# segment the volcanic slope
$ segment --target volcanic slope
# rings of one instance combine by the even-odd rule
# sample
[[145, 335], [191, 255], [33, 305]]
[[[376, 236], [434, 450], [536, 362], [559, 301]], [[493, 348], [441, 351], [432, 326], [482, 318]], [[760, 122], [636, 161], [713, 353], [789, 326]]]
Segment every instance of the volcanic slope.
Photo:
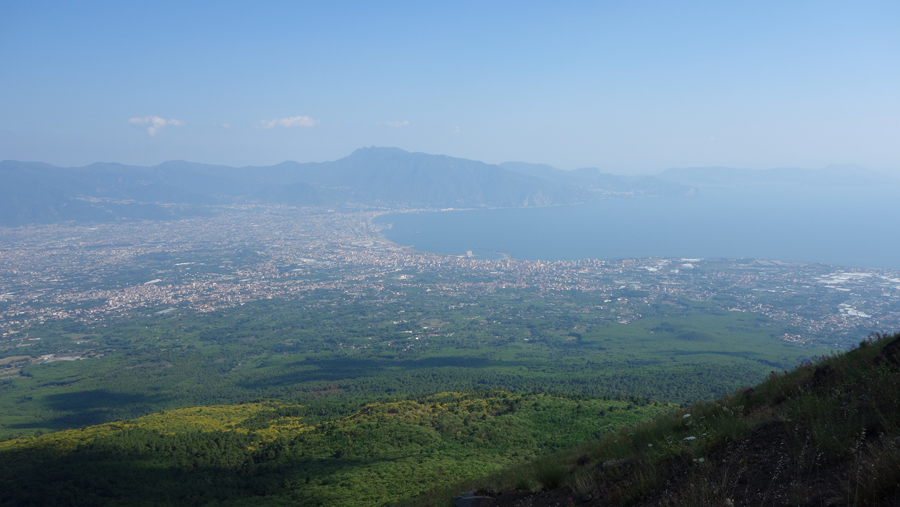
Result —
[[445, 393], [414, 399], [398, 399], [362, 404], [345, 416], [346, 407], [325, 403], [295, 403], [271, 401], [187, 408], [160, 412], [140, 418], [0, 442], [0, 502], [1, 506], [48, 505], [237, 505], [362, 506], [382, 505], [503, 469], [671, 410], [674, 406], [641, 399], [626, 400], [515, 394], [499, 391], [475, 393]]
[[827, 356], [789, 371], [773, 371], [763, 383], [714, 401], [701, 403], [663, 415], [653, 421], [620, 430], [595, 440], [489, 476], [409, 501], [406, 505], [452, 505], [451, 494], [458, 495], [457, 505], [524, 506], [686, 506], [893, 506], [900, 505], [900, 333], [893, 335], [873, 335], [849, 352]]

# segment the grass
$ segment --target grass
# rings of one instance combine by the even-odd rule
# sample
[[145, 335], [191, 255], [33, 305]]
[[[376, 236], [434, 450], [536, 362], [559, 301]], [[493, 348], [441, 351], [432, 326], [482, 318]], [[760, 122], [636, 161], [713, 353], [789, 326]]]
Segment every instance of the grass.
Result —
[[728, 396], [661, 415], [650, 422], [613, 432], [599, 439], [449, 489], [426, 498], [413, 499], [405, 505], [441, 505], [451, 493], [475, 489], [497, 493], [525, 489], [536, 492], [557, 490], [582, 502], [592, 500], [603, 505], [630, 505], [638, 502], [664, 506], [840, 504], [849, 505], [889, 505], [900, 496], [900, 368], [882, 354], [885, 345], [900, 338], [900, 333], [893, 335], [872, 335], [856, 348], [847, 352], [821, 356], [790, 371], [772, 371], [765, 381], [752, 389], [741, 389]]

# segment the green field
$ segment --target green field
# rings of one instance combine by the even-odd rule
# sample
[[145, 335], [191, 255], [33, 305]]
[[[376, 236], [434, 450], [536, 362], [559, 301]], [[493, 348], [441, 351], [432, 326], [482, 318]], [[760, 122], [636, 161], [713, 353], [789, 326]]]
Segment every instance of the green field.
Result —
[[[163, 314], [142, 314], [100, 324], [56, 323], [30, 328], [31, 345], [0, 352], [9, 361], [0, 382], [0, 436], [13, 437], [132, 418], [162, 410], [270, 399], [320, 405], [336, 416], [347, 416], [369, 402], [428, 396], [437, 393], [501, 389], [515, 393], [542, 393], [625, 400], [643, 398], [677, 403], [720, 396], [740, 386], [754, 384], [771, 371], [788, 368], [825, 350], [798, 347], [777, 338], [793, 329], [756, 314], [716, 310], [711, 302], [685, 301], [654, 307], [640, 303], [640, 292], [624, 291], [611, 297], [576, 291], [499, 290], [486, 294], [407, 287], [375, 291], [360, 287], [357, 292], [318, 291], [296, 300], [263, 300], [203, 315], [181, 310]], [[39, 363], [35, 358], [47, 354], [84, 359]]]

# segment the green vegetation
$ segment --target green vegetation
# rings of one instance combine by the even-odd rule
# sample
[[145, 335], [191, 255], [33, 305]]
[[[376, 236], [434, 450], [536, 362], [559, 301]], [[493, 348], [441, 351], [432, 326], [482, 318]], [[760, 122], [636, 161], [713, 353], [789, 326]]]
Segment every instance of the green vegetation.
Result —
[[[0, 369], [0, 436], [13, 437], [134, 418], [161, 410], [204, 405], [231, 404], [262, 398], [309, 404], [327, 404], [331, 416], [347, 416], [367, 402], [405, 397], [419, 398], [441, 392], [501, 389], [511, 392], [617, 398], [644, 397], [677, 403], [720, 396], [740, 386], [759, 382], [770, 370], [788, 368], [824, 350], [797, 347], [776, 338], [793, 330], [757, 314], [721, 311], [705, 301], [686, 301], [654, 307], [641, 302], [641, 293], [627, 288], [609, 296], [577, 291], [548, 292], [535, 289], [507, 289], [476, 296], [454, 290], [432, 290], [412, 286], [390, 291], [374, 291], [362, 286], [356, 291], [315, 291], [298, 300], [265, 300], [203, 315], [180, 310], [164, 314], [150, 312], [92, 325], [54, 322], [30, 328], [26, 347], [6, 349]], [[593, 310], [602, 305], [608, 309], [601, 315]], [[414, 275], [425, 284], [428, 273]]]
[[79, 504], [228, 505], [379, 505], [425, 494], [437, 502], [444, 488], [515, 467], [512, 482], [523, 487], [571, 484], [570, 467], [558, 458], [539, 458], [668, 412], [688, 400], [710, 399], [761, 380], [773, 369], [787, 369], [822, 351], [784, 342], [778, 338], [794, 330], [758, 314], [723, 311], [707, 300], [679, 300], [653, 306], [633, 287], [610, 294], [516, 288], [466, 294], [464, 276], [448, 286], [428, 273], [398, 273], [395, 277], [415, 277], [422, 285], [313, 291], [298, 298], [262, 300], [204, 314], [163, 307], [92, 325], [58, 321], [30, 327], [27, 336], [0, 353], [0, 436], [0, 488], [2, 505], [63, 504], [77, 497]]
[[0, 442], [0, 505], [293, 505], [370, 506], [398, 500], [489, 473], [671, 410], [670, 406], [636, 400], [638, 402], [488, 392], [472, 394], [444, 393], [426, 397], [367, 404], [351, 415], [330, 420], [323, 417], [323, 406], [309, 406], [271, 401], [189, 408], [162, 412], [129, 421], [113, 423]]
[[895, 505], [900, 496], [900, 333], [892, 336], [874, 335], [850, 352], [826, 356], [788, 372], [772, 371], [767, 379], [753, 389], [744, 389], [725, 397], [661, 415], [653, 421], [612, 432], [596, 440], [501, 471], [487, 477], [437, 491], [408, 502], [412, 505], [449, 506], [451, 493], [476, 490], [499, 498], [493, 505], [512, 505], [512, 499], [528, 496], [547, 505], [555, 499], [600, 505], [720, 506], [725, 505]]

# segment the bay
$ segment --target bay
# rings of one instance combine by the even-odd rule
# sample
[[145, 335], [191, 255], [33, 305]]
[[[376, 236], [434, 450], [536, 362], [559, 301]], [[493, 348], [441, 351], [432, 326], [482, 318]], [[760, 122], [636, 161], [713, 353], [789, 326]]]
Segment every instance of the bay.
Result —
[[900, 269], [900, 213], [896, 186], [839, 188], [825, 187], [707, 189], [694, 196], [668, 197], [615, 198], [577, 205], [535, 208], [487, 209], [394, 213], [378, 217], [375, 222], [392, 225], [383, 232], [389, 240], [425, 252], [458, 255], [471, 251], [479, 258], [497, 258], [505, 255], [520, 259], [562, 260], [664, 257], [706, 258], [758, 258], [787, 261], [818, 262], [843, 266]]

